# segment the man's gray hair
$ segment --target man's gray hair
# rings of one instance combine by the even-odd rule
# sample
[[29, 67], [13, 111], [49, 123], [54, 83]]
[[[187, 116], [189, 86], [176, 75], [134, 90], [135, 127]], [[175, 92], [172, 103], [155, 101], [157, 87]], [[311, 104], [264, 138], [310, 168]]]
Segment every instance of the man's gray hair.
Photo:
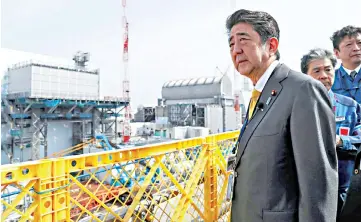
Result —
[[308, 53], [302, 57], [301, 62], [301, 72], [307, 74], [308, 68], [310, 67], [308, 67], [311, 61], [321, 59], [329, 59], [331, 62], [334, 69], [337, 63], [337, 60], [333, 53], [331, 51], [324, 49], [318, 48], [317, 48], [310, 50], [309, 53]]

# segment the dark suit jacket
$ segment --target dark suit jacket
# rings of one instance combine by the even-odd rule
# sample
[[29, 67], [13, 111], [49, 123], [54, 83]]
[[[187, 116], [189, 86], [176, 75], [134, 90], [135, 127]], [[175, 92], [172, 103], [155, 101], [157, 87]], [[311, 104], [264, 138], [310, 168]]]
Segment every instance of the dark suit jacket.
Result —
[[355, 163], [352, 177], [351, 178], [351, 182], [348, 190], [347, 191], [347, 197], [342, 210], [339, 222], [357, 222], [361, 221], [361, 148], [359, 148], [359, 150], [355, 159]]
[[[240, 140], [237, 153], [238, 164], [236, 168], [237, 176], [235, 184], [232, 206], [232, 221], [243, 222], [332, 222], [336, 221], [338, 179], [337, 170], [337, 162], [335, 138], [335, 121], [327, 91], [321, 83], [304, 74], [291, 70], [285, 65], [281, 64], [277, 66], [262, 92], [258, 104], [263, 103], [263, 109], [255, 111], [246, 128]], [[273, 97], [271, 94], [273, 89], [276, 93]]]

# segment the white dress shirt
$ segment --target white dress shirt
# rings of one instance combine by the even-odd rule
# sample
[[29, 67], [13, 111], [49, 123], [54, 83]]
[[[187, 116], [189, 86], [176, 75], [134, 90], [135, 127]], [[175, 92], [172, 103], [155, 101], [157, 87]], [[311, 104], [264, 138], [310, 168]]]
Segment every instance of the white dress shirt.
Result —
[[359, 73], [361, 68], [361, 64], [357, 67], [355, 68], [357, 69], [351, 70], [350, 70], [346, 68], [343, 66], [342, 66], [345, 71], [346, 71], [349, 76], [352, 71], [356, 71], [356, 73]]
[[257, 82], [255, 86], [254, 87], [257, 91], [262, 92], [266, 84], [272, 73], [277, 66], [280, 62], [277, 60], [271, 63], [271, 64], [267, 69], [265, 72]]

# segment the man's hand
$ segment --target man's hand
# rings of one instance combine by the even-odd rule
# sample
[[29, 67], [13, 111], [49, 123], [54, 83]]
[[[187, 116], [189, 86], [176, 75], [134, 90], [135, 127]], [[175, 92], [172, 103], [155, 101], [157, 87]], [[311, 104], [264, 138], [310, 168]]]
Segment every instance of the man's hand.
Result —
[[340, 147], [344, 145], [343, 144], [342, 140], [339, 135], [336, 135], [336, 147]]

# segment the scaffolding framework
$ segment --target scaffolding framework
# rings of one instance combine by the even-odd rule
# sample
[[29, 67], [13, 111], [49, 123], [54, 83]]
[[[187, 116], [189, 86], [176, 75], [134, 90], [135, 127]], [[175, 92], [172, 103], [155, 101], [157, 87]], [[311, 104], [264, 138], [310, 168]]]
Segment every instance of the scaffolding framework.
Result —
[[[48, 123], [54, 121], [66, 121], [73, 122], [73, 145], [79, 144], [96, 137], [94, 136], [100, 133], [105, 135], [111, 140], [118, 138], [118, 131], [116, 122], [120, 116], [119, 112], [128, 105], [127, 101], [117, 98], [105, 100], [72, 100], [56, 98], [51, 99], [45, 98], [38, 98], [22, 97], [11, 95], [2, 95], [2, 124], [7, 124], [9, 129], [8, 136], [2, 142], [2, 149], [8, 154], [11, 163], [15, 158], [19, 158], [20, 162], [27, 161], [23, 156], [23, 149], [27, 148], [31, 148], [31, 155], [30, 160], [36, 160], [40, 159], [40, 146], [44, 146], [44, 157], [48, 157], [48, 141], [47, 137]], [[20, 157], [14, 156], [14, 149], [21, 149]]]

